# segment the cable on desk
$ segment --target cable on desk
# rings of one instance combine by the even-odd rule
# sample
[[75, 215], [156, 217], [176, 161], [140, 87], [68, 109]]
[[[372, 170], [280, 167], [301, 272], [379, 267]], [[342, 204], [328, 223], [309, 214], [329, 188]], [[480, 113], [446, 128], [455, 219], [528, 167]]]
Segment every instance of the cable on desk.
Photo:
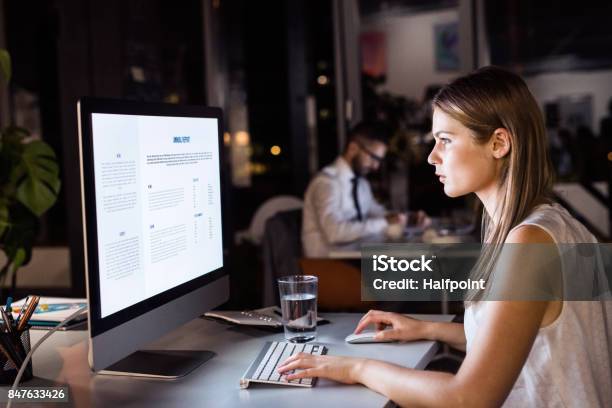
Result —
[[[81, 314], [83, 310], [87, 309], [87, 306], [82, 306], [52, 329], [45, 334], [31, 349], [25, 358], [18, 372], [14, 382], [11, 389], [15, 391], [22, 377], [33, 354], [36, 349], [52, 334], [75, 318]], [[12, 403], [14, 399], [9, 399], [7, 406], [7, 408], [11, 408]]]

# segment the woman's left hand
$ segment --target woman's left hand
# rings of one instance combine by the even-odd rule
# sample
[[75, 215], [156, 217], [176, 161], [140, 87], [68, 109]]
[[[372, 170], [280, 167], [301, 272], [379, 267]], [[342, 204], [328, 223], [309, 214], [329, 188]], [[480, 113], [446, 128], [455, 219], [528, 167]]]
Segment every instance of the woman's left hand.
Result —
[[322, 355], [322, 356], [305, 353], [300, 353], [290, 357], [282, 363], [278, 368], [278, 372], [282, 374], [288, 371], [295, 370], [300, 370], [291, 374], [287, 374], [287, 380], [312, 377], [321, 377], [348, 384], [352, 384], [357, 383], [356, 374], [365, 360], [366, 359], [347, 357]]

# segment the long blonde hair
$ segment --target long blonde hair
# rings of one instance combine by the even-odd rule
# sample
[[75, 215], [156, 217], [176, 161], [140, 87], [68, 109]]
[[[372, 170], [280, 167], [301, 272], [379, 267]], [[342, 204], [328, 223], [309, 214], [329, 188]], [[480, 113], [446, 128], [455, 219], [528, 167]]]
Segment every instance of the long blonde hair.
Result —
[[[432, 105], [461, 123], [470, 130], [477, 143], [487, 143], [497, 128], [505, 128], [510, 136], [510, 152], [503, 159], [499, 181], [500, 199], [494, 215], [483, 212], [482, 239], [486, 246], [474, 271], [476, 278], [488, 279], [498, 254], [498, 249], [505, 241], [511, 229], [525, 219], [539, 203], [549, 202], [552, 195], [553, 171], [548, 152], [548, 144], [543, 116], [535, 100], [524, 81], [517, 75], [497, 67], [489, 66], [477, 70], [465, 76], [458, 78], [442, 88], [433, 99]], [[499, 221], [493, 223], [492, 218]]]

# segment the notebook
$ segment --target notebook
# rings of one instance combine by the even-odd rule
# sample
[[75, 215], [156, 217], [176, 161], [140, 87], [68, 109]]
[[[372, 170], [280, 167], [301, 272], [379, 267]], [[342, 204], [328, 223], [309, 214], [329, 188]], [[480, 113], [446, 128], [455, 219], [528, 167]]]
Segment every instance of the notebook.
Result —
[[[80, 307], [87, 306], [87, 300], [83, 298], [70, 298], [48, 297], [41, 297], [40, 301], [29, 322], [33, 328], [52, 328], [56, 326], [61, 322], [72, 314]], [[78, 316], [68, 323], [67, 328], [72, 328], [86, 324], [87, 314], [87, 309], [85, 309]], [[12, 316], [17, 319], [19, 312], [25, 301], [25, 298], [12, 303]]]

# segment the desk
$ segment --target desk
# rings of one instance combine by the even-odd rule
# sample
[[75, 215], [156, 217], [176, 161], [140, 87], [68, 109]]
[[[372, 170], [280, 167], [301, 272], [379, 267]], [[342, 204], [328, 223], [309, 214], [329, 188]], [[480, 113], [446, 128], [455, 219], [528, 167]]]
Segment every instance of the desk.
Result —
[[460, 235], [446, 235], [440, 236], [424, 241], [422, 236], [416, 236], [406, 237], [396, 240], [391, 240], [382, 236], [369, 236], [353, 242], [331, 246], [328, 252], [328, 258], [333, 259], [356, 260], [361, 259], [362, 254], [361, 249], [362, 245], [371, 244], [375, 245], [390, 244], [447, 244], [470, 243], [476, 243], [475, 239], [471, 235], [462, 234]]
[[392, 241], [387, 240], [384, 236], [370, 236], [353, 242], [335, 245], [329, 247], [328, 258], [335, 259], [354, 260], [361, 259], [362, 254], [361, 249], [362, 245], [367, 244], [403, 243], [409, 242], [408, 240]]
[[[314, 388], [308, 389], [268, 385], [254, 385], [244, 390], [239, 389], [239, 380], [258, 353], [266, 340], [283, 340], [283, 333], [271, 333], [252, 328], [231, 326], [213, 321], [196, 318], [150, 345], [150, 349], [205, 349], [215, 351], [216, 356], [187, 376], [174, 381], [155, 380], [92, 374], [87, 364], [87, 333], [83, 331], [71, 331], [55, 333], [35, 353], [33, 361], [35, 378], [22, 386], [59, 386], [69, 384], [71, 404], [45, 404], [46, 407], [178, 407], [271, 407], [283, 405], [292, 407], [383, 407], [389, 402], [385, 397], [359, 385], [344, 385], [320, 379]], [[362, 314], [325, 314], [332, 323], [318, 327], [317, 342], [328, 346], [329, 354], [368, 357], [383, 360], [414, 368], [423, 369], [433, 357], [438, 348], [437, 342], [425, 341], [402, 344], [372, 344], [352, 345], [344, 342], [344, 337], [351, 333]], [[415, 315], [415, 317], [440, 321], [452, 321], [453, 315]], [[45, 332], [32, 330], [32, 341], [36, 342]], [[19, 404], [15, 407], [24, 407], [28, 404]]]

